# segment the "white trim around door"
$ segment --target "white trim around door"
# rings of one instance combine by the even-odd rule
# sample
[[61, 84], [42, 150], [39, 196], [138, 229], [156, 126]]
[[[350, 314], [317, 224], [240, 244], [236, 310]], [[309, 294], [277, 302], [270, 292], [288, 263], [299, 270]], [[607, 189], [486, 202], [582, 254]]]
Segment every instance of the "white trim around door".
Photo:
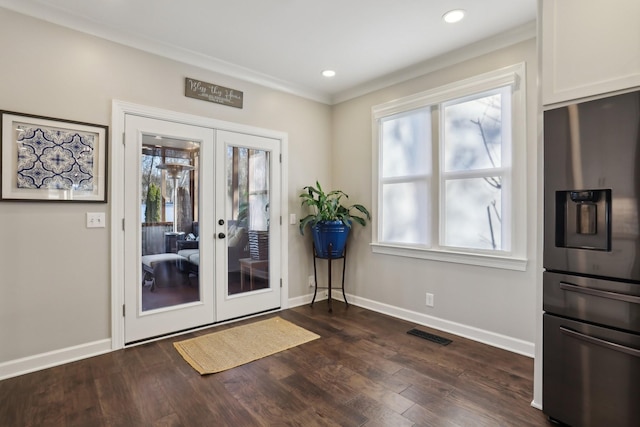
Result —
[[[112, 102], [112, 138], [110, 150], [109, 175], [111, 179], [111, 277], [112, 299], [112, 350], [125, 348], [125, 325], [123, 311], [123, 305], [125, 300], [124, 283], [125, 277], [124, 268], [125, 264], [124, 253], [125, 238], [123, 220], [125, 216], [124, 195], [125, 187], [124, 176], [125, 172], [124, 161], [125, 152], [124, 143], [125, 121], [126, 114], [209, 128], [214, 130], [241, 133], [280, 140], [281, 168], [279, 190], [281, 197], [279, 203], [280, 223], [283, 217], [288, 219], [288, 173], [287, 169], [288, 147], [288, 135], [282, 132], [233, 123], [167, 110], [144, 106], [117, 100]], [[279, 254], [271, 254], [272, 262], [278, 263], [282, 286], [280, 294], [280, 309], [288, 308], [288, 264], [287, 260], [288, 246], [288, 227], [282, 226], [279, 233], [280, 249]]]

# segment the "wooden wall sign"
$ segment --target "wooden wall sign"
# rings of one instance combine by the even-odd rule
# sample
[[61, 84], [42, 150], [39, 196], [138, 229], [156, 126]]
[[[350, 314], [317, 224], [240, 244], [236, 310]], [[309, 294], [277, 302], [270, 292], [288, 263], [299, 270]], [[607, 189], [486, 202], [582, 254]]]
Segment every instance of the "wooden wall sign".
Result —
[[243, 92], [214, 84], [204, 82], [187, 77], [185, 80], [185, 96], [237, 108], [243, 108]]

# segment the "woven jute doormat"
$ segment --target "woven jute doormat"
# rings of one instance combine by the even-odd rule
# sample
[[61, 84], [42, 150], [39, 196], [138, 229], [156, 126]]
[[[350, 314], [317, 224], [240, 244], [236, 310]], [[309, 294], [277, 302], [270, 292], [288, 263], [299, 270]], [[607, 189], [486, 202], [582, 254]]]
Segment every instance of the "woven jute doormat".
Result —
[[269, 319], [239, 326], [229, 329], [174, 343], [174, 347], [191, 366], [202, 375], [215, 373], [239, 366], [319, 338], [320, 336], [279, 317], [274, 317]]

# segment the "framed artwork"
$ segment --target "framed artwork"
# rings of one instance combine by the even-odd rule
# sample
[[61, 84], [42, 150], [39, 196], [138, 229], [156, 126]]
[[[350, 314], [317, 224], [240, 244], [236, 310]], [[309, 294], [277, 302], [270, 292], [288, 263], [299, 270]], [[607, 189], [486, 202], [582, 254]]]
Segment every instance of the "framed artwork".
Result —
[[1, 111], [1, 180], [1, 190], [0, 199], [10, 201], [52, 201], [97, 202], [105, 203], [107, 199], [107, 152], [108, 126], [64, 120], [5, 111]]

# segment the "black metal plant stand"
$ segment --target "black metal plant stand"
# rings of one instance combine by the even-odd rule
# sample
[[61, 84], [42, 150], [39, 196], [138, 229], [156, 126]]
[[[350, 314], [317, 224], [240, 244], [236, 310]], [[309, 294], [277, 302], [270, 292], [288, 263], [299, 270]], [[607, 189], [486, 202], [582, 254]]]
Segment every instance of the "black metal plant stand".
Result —
[[[346, 244], [341, 256], [336, 257], [332, 257], [332, 245], [329, 243], [329, 256], [327, 257], [318, 256], [318, 255], [312, 242], [314, 266], [314, 279], [315, 285], [313, 298], [311, 304], [312, 308], [316, 298], [318, 288], [323, 289], [328, 289], [328, 302], [329, 312], [332, 313], [332, 260], [339, 259], [343, 259], [342, 280], [342, 291], [345, 304], [349, 307], [344, 288], [344, 282], [346, 266]], [[328, 287], [319, 287], [318, 284], [317, 277], [316, 258], [324, 259], [328, 259]]]

